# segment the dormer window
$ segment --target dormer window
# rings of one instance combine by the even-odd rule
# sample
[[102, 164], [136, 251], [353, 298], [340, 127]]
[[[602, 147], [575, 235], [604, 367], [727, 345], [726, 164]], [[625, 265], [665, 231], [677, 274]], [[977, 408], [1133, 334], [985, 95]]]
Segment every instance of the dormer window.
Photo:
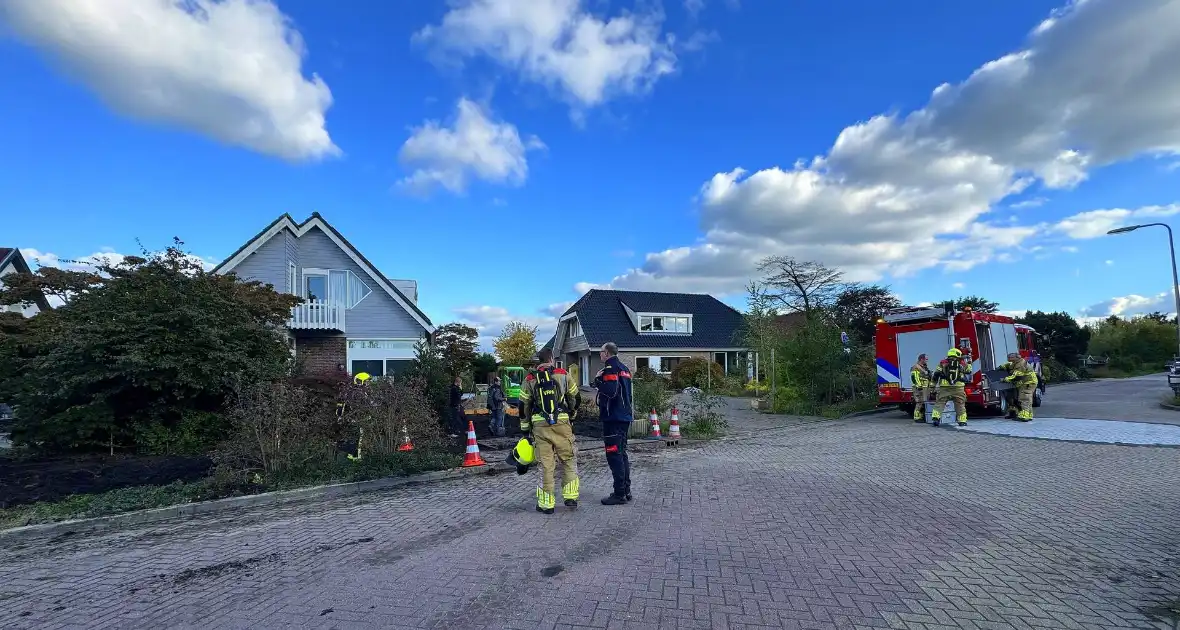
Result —
[[575, 318], [569, 321], [567, 338], [573, 338], [578, 337], [584, 335], [578, 319]]
[[692, 316], [687, 314], [639, 314], [639, 333], [664, 334], [672, 333], [687, 334], [692, 334]]

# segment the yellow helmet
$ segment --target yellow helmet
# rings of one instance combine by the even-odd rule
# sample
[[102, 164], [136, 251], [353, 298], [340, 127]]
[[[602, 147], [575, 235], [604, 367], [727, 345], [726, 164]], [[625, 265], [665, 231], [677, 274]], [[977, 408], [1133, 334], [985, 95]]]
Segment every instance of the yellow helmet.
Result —
[[948, 350], [947, 355], [948, 357], [957, 358], [961, 357], [962, 355], [961, 351], [956, 348], [952, 348]]
[[367, 372], [361, 372], [356, 374], [354, 378], [354, 384], [363, 384], [368, 381], [371, 377]]
[[521, 438], [510, 453], [507, 462], [516, 466], [518, 475], [522, 475], [528, 472], [529, 468], [535, 461], [535, 451], [531, 442], [526, 438]]

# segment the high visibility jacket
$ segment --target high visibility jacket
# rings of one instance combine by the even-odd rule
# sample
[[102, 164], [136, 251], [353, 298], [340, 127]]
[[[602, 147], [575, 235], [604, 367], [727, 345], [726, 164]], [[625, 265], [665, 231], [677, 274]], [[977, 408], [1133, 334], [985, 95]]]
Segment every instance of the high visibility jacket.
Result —
[[1022, 358], [1008, 362], [999, 367], [1009, 372], [1010, 376], [1004, 380], [1009, 381], [1018, 387], [1023, 386], [1036, 385], [1038, 381], [1035, 369], [1024, 359]]
[[[570, 422], [570, 413], [576, 411], [580, 403], [579, 389], [576, 383], [564, 369], [547, 366], [541, 369], [548, 370], [556, 386], [558, 396], [556, 420]], [[520, 399], [520, 420], [521, 430], [526, 432], [531, 430], [534, 424], [539, 425], [546, 424], [545, 417], [541, 414], [539, 409], [534, 409], [533, 404], [538, 398], [537, 387], [538, 383], [535, 375], [530, 373], [521, 387]]]
[[913, 388], [924, 388], [929, 386], [931, 381], [931, 374], [928, 368], [920, 363], [916, 363], [911, 367], [910, 374]]
[[954, 387], [961, 388], [965, 386], [969, 379], [971, 374], [971, 368], [963, 360], [958, 360], [952, 361], [948, 359], [943, 359], [939, 364], [933, 376], [935, 383], [938, 387]]

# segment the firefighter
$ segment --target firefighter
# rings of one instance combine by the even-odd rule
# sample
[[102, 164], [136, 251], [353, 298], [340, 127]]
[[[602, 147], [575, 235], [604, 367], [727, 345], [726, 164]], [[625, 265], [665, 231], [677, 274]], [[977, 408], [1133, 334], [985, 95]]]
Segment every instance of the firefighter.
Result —
[[553, 515], [555, 506], [555, 493], [556, 459], [561, 461], [565, 479], [561, 488], [565, 506], [572, 509], [578, 506], [580, 482], [578, 475], [571, 420], [580, 403], [579, 387], [565, 370], [552, 366], [552, 350], [542, 349], [538, 354], [541, 363], [534, 372], [527, 376], [520, 392], [520, 425], [527, 438], [531, 433], [535, 447], [535, 458], [542, 471], [541, 485], [536, 489], [537, 511]]
[[967, 425], [966, 402], [965, 386], [971, 373], [971, 369], [962, 358], [962, 353], [956, 348], [952, 348], [947, 352], [947, 357], [940, 362], [933, 375], [934, 384], [937, 388], [935, 404], [932, 414], [933, 426], [940, 426], [942, 412], [947, 402], [952, 400], [958, 426], [963, 428]]
[[913, 418], [915, 422], [925, 422], [925, 404], [929, 399], [931, 380], [931, 373], [928, 366], [927, 354], [918, 354], [917, 361], [911, 368], [910, 373], [913, 390], [913, 397], [915, 404]]
[[[355, 449], [355, 455], [351, 453], [346, 453], [346, 457], [352, 461], [357, 461], [361, 459], [361, 452], [363, 436], [363, 428], [358, 428], [358, 437]], [[353, 380], [354, 385], [364, 385], [370, 380], [371, 376], [365, 372], [361, 372], [356, 374]], [[343, 422], [346, 409], [346, 402], [338, 402], [336, 409], [336, 414], [338, 421]]]
[[1034, 393], [1038, 383], [1038, 378], [1034, 368], [1017, 353], [1008, 353], [1008, 362], [999, 367], [1009, 372], [1009, 375], [1002, 380], [1014, 384], [1017, 394], [1017, 406], [1016, 419], [1023, 422], [1030, 422], [1033, 418], [1033, 403]]

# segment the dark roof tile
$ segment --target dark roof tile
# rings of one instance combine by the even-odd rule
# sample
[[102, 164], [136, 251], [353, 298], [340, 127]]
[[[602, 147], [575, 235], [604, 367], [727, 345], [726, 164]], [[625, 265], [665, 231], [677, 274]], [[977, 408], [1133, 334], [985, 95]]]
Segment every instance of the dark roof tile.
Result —
[[[741, 312], [706, 294], [662, 293], [592, 289], [565, 312], [576, 312], [588, 343], [592, 348], [613, 340], [621, 349], [636, 348], [703, 349], [741, 347], [738, 337], [743, 320]], [[634, 312], [681, 313], [693, 315], [693, 331], [691, 335], [678, 334], [658, 335], [637, 333], [624, 308], [624, 304]]]

